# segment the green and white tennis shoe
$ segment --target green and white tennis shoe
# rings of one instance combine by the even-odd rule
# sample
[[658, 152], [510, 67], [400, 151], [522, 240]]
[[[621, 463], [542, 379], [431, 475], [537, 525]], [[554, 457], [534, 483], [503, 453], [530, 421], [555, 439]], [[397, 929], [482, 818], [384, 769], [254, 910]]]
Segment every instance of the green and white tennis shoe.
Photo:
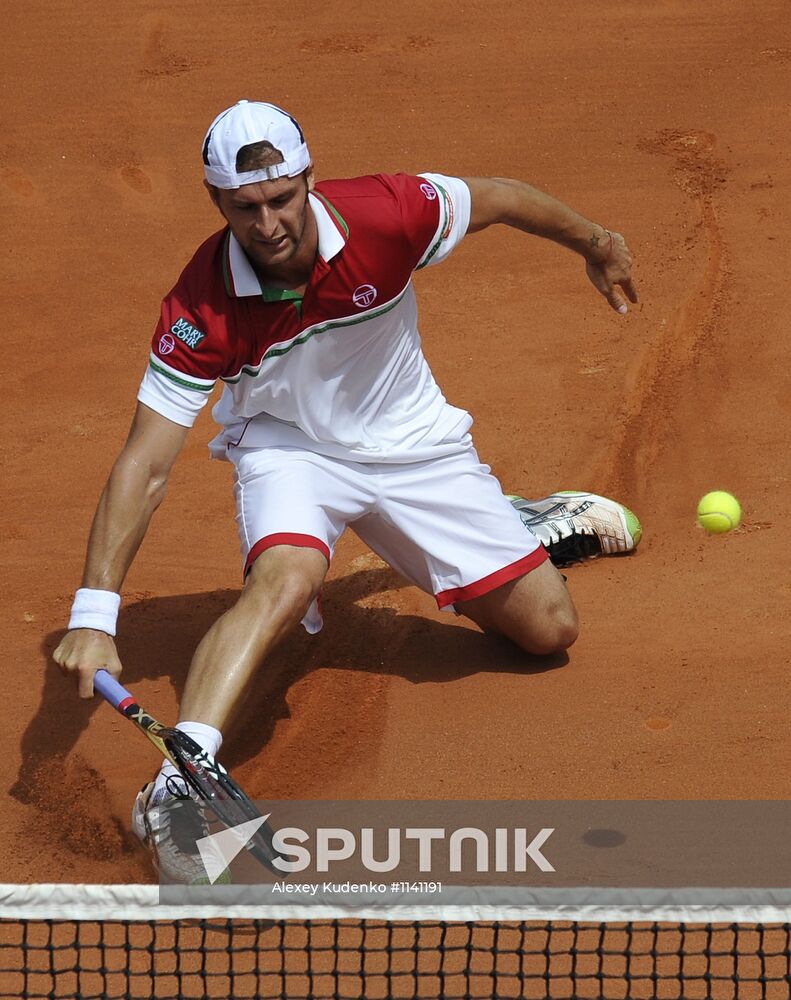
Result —
[[524, 525], [537, 536], [547, 550], [553, 563], [558, 566], [564, 566], [597, 556], [630, 553], [636, 548], [642, 536], [642, 526], [632, 511], [613, 500], [589, 492], [561, 491], [539, 500], [529, 500], [513, 495], [507, 496], [519, 513]]

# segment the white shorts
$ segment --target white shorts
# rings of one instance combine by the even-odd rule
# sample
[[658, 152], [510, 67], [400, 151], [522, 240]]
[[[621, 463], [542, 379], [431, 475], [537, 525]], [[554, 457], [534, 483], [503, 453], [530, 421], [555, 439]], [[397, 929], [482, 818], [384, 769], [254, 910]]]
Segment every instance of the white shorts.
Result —
[[[455, 603], [483, 595], [537, 567], [548, 557], [545, 548], [524, 525], [488, 466], [481, 464], [473, 446], [455, 455], [409, 464], [375, 464], [347, 462], [292, 447], [230, 448], [227, 455], [235, 466], [237, 515], [245, 573], [260, 553], [280, 543], [315, 548], [330, 562], [336, 543], [347, 526], [394, 569], [436, 599], [438, 607], [452, 609]], [[316, 601], [302, 621], [308, 632], [318, 632], [324, 624]]]

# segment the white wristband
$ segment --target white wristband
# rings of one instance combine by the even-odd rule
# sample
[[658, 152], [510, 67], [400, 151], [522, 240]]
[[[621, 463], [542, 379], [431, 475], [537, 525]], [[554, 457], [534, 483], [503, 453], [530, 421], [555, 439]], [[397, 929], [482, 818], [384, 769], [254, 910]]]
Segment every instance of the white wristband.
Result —
[[115, 637], [117, 620], [121, 599], [120, 594], [108, 591], [82, 588], [77, 590], [71, 611], [68, 629], [89, 628], [104, 632]]

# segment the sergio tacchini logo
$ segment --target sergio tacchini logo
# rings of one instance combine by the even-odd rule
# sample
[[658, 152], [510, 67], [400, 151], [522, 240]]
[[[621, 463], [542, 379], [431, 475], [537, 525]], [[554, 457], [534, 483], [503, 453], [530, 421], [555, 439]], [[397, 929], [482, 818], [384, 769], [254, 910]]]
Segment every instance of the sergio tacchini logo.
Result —
[[376, 288], [369, 284], [364, 284], [355, 289], [352, 297], [355, 305], [359, 308], [366, 308], [372, 305], [376, 299], [378, 293]]

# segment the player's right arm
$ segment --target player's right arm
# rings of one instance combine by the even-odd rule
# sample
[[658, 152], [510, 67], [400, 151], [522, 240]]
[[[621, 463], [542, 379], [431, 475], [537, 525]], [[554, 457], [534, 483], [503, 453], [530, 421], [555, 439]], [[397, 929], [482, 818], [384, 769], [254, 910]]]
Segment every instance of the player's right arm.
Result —
[[[146, 533], [153, 514], [164, 497], [171, 468], [185, 441], [189, 428], [176, 423], [139, 402], [128, 438], [113, 467], [98, 504], [90, 534], [82, 584], [83, 588], [117, 594]], [[54, 658], [64, 672], [75, 677], [81, 697], [87, 698], [93, 695], [93, 676], [98, 669], [104, 668], [117, 677], [122, 670], [112, 635], [96, 628], [74, 628], [67, 632], [54, 653]]]

